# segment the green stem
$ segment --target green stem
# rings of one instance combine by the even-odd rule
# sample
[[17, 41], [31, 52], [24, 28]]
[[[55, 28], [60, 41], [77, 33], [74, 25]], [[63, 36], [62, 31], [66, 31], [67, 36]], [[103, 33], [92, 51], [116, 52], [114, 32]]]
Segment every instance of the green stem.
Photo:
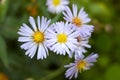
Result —
[[49, 19], [50, 17], [50, 15], [46, 8], [45, 4], [42, 0], [41, 2], [40, 0], [39, 5], [44, 15], [48, 17]]
[[63, 61], [63, 63], [59, 69], [53, 72], [52, 71], [49, 75], [42, 77], [44, 78], [38, 79], [41, 80], [52, 80], [59, 75], [63, 73], [61, 72], [64, 72], [65, 68], [64, 67], [65, 64], [71, 61], [71, 59], [67, 58]]
[[52, 23], [56, 22], [56, 20], [57, 22], [60, 17], [61, 17], [62, 13], [60, 13], [54, 17], [51, 22]]

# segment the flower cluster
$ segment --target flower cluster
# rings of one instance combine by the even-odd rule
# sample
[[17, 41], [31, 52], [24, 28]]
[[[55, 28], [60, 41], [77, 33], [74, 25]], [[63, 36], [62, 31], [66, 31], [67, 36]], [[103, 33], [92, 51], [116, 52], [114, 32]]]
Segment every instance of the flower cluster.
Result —
[[[69, 3], [68, 0], [48, 0], [47, 3], [47, 5], [49, 5], [53, 3], [54, 5], [49, 6], [49, 11], [58, 13], [63, 10], [63, 14], [65, 22], [63, 21], [52, 23], [51, 24], [51, 20], [49, 20], [43, 16], [40, 19], [39, 15], [36, 22], [33, 17], [30, 16], [29, 21], [31, 25], [31, 27], [27, 25], [24, 22], [23, 24], [20, 28], [18, 32], [18, 33], [20, 36], [18, 39], [19, 42], [23, 42], [23, 44], [21, 46], [22, 49], [26, 50], [26, 52], [25, 54], [32, 58], [33, 58], [36, 52], [37, 52], [37, 59], [43, 59], [48, 57], [49, 53], [48, 49], [52, 51], [57, 54], [64, 55], [66, 55], [67, 54], [69, 58], [73, 58], [75, 59], [74, 63], [70, 63], [69, 65], [65, 65], [66, 69], [67, 67], [68, 69], [65, 74], [66, 78], [72, 79], [73, 77], [77, 78], [79, 70], [81, 73], [82, 71], [90, 69], [91, 66], [93, 66], [93, 62], [96, 62], [97, 57], [98, 59], [98, 54], [90, 54], [88, 57], [84, 58], [85, 57], [84, 54], [85, 53], [87, 52], [86, 48], [91, 48], [91, 47], [88, 43], [92, 33], [94, 29], [94, 26], [88, 24], [89, 21], [90, 23], [90, 18], [89, 18], [87, 13], [84, 10], [84, 8], [82, 8], [79, 10], [78, 11], [77, 5], [73, 4], [71, 10], [68, 6], [64, 6], [64, 9], [63, 6], [61, 6]], [[36, 23], [37, 21], [37, 25]], [[56, 9], [53, 9], [54, 8]]]

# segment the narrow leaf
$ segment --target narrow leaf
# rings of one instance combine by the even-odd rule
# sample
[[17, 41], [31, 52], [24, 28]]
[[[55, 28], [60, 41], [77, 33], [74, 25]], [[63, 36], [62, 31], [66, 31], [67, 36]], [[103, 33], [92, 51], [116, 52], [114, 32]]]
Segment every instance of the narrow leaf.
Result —
[[6, 45], [4, 40], [0, 35], [0, 58], [5, 66], [5, 67], [9, 67], [8, 66], [7, 53], [6, 49]]

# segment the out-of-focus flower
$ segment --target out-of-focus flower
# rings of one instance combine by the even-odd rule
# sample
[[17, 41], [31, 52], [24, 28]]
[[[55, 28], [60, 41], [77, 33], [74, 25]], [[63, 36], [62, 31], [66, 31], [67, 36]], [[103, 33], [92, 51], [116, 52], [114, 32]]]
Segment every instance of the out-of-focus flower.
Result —
[[50, 20], [46, 20], [48, 19], [44, 17], [41, 18], [41, 22], [40, 19], [40, 17], [38, 16], [37, 22], [37, 26], [36, 24], [32, 16], [31, 18], [30, 16], [29, 21], [32, 27], [32, 30], [28, 25], [24, 24], [20, 27], [18, 34], [21, 36], [18, 38], [19, 43], [20, 42], [24, 42], [25, 43], [21, 45], [21, 48], [27, 51], [26, 52], [25, 54], [32, 58], [33, 58], [33, 57], [35, 54], [38, 48], [37, 57], [37, 59], [41, 59], [46, 58], [48, 54], [48, 50], [45, 44], [46, 42], [46, 33], [45, 35], [46, 30], [48, 27], [50, 23]]
[[47, 33], [47, 37], [46, 35], [47, 41], [46, 40], [47, 44], [47, 45], [50, 49], [51, 50], [54, 52], [56, 52], [56, 53], [61, 55], [65, 55], [66, 53], [66, 51], [70, 58], [71, 56], [72, 58], [71, 50], [72, 52], [76, 49], [77, 45], [76, 47], [77, 41], [77, 39], [76, 39], [78, 36], [78, 31], [75, 31], [74, 27], [73, 29], [71, 25], [71, 23], [70, 25], [67, 21], [66, 23], [62, 22], [56, 22], [56, 23], [50, 26], [50, 28], [48, 28]]
[[26, 78], [25, 80], [36, 80], [34, 78], [28, 77], [30, 78]]
[[0, 72], [0, 80], [10, 80], [8, 78], [5, 74]]
[[35, 0], [31, 0], [32, 3], [35, 3], [37, 1]]
[[36, 4], [34, 5], [30, 5], [27, 7], [27, 11], [28, 11], [30, 16], [37, 16], [38, 12], [38, 5]]
[[69, 7], [66, 7], [64, 13], [63, 11], [64, 18], [65, 20], [72, 23], [79, 32], [82, 32], [85, 36], [89, 36], [92, 34], [90, 33], [94, 31], [93, 30], [94, 26], [90, 25], [87, 25], [88, 22], [90, 22], [90, 18], [88, 18], [88, 14], [84, 11], [84, 8], [81, 8], [79, 12], [76, 4], [75, 6], [73, 3], [72, 8], [72, 12]]
[[88, 57], [84, 58], [84, 55], [80, 54], [82, 55], [78, 55], [75, 59], [75, 62], [73, 63], [68, 64], [70, 65], [65, 65], [65, 67], [69, 68], [66, 72], [65, 74], [66, 78], [72, 79], [72, 77], [77, 78], [78, 77], [78, 73], [79, 71], [82, 72], [82, 71], [90, 69], [90, 67], [94, 65], [93, 62], [96, 62], [96, 58], [98, 58], [98, 54], [90, 54]]
[[64, 8], [69, 4], [69, 0], [47, 0], [46, 6], [47, 4], [48, 8], [48, 11], [52, 13], [57, 13], [57, 14], [66, 9]]
[[4, 5], [6, 1], [7, 0], [0, 0], [0, 4]]
[[105, 31], [109, 33], [110, 32], [112, 32], [112, 25], [108, 24], [106, 24], [105, 27]]
[[100, 23], [101, 22], [96, 19], [94, 19], [93, 18], [92, 23], [95, 27], [94, 29], [94, 33], [99, 33], [104, 29], [104, 25]]

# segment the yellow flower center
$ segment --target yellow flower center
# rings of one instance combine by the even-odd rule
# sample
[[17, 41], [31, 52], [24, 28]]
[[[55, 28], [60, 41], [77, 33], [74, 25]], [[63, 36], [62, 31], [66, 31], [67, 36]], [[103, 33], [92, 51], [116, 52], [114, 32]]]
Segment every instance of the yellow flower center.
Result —
[[44, 34], [42, 32], [36, 31], [33, 36], [33, 38], [36, 43], [40, 43], [44, 41]]
[[82, 61], [79, 61], [77, 65], [77, 69], [81, 70], [80, 71], [80, 72], [86, 68], [87, 62], [84, 60], [80, 60]]
[[63, 33], [62, 34], [58, 34], [57, 37], [58, 42], [61, 43], [65, 43], [67, 40], [67, 35]]
[[52, 1], [54, 5], [54, 6], [58, 6], [60, 4], [60, 0], [54, 0]]
[[78, 17], [74, 17], [76, 18], [73, 18], [72, 23], [79, 27], [83, 24], [82, 23], [81, 21]]

